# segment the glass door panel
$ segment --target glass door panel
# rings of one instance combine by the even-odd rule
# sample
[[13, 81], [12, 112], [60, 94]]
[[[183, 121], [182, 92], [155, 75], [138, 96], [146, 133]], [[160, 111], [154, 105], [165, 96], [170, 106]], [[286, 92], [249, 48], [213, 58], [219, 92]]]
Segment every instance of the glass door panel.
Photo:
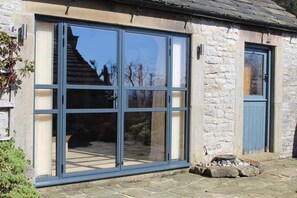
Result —
[[179, 37], [173, 36], [172, 39], [173, 47], [172, 45], [173, 52], [172, 59], [172, 86], [175, 87], [186, 87], [187, 85], [187, 74], [187, 69], [186, 71], [187, 65], [187, 38], [185, 37]]
[[166, 91], [162, 91], [142, 90], [129, 90], [127, 92], [128, 94], [127, 98], [128, 104], [128, 108], [166, 108]]
[[171, 126], [172, 130], [171, 143], [171, 159], [174, 160], [185, 160], [185, 136], [186, 128], [185, 124], [186, 118], [186, 112], [182, 111], [173, 111], [172, 114], [172, 122]]
[[263, 72], [264, 62], [265, 58], [263, 54], [249, 53], [245, 53], [244, 75], [244, 95], [247, 96], [263, 96], [264, 93], [263, 88], [263, 78], [264, 80]]
[[187, 77], [189, 73], [188, 68], [189, 61], [188, 60], [188, 37], [172, 36], [172, 52], [173, 50], [172, 59], [172, 87], [171, 92], [172, 98], [171, 109], [171, 132], [170, 136], [171, 144], [171, 161], [182, 161], [187, 159], [186, 154], [186, 133], [187, 135], [186, 121], [188, 110], [188, 98], [189, 98]]
[[35, 83], [39, 85], [50, 85], [58, 83], [58, 77], [57, 73], [58, 67], [57, 68], [58, 60], [58, 44], [57, 40], [58, 30], [57, 32], [58, 27], [56, 23], [40, 22], [36, 22], [36, 56], [35, 63], [36, 67], [35, 68]]
[[35, 114], [35, 151], [36, 149], [35, 156], [35, 170], [37, 178], [56, 176], [57, 174], [56, 170], [57, 170], [56, 162], [57, 156], [57, 114]]
[[68, 31], [67, 38], [67, 84], [86, 85], [116, 86], [117, 86], [117, 79], [118, 75], [117, 64], [117, 39], [118, 35], [117, 31], [106, 30], [91, 28], [69, 25], [67, 31]]
[[36, 173], [36, 178], [53, 177], [58, 175], [57, 159], [59, 158], [58, 141], [62, 131], [59, 130], [58, 125], [57, 105], [58, 101], [58, 66], [57, 68], [58, 60], [58, 27], [57, 23], [51, 23], [38, 21], [36, 24], [36, 45], [35, 68], [35, 90], [34, 94], [35, 98], [34, 113], [34, 137], [35, 141], [34, 166]]
[[106, 168], [111, 168], [116, 167], [117, 133], [117, 113], [88, 113], [76, 114], [67, 114], [66, 121], [67, 124], [66, 129], [66, 172], [77, 172], [90, 170], [94, 170]]
[[57, 89], [35, 89], [35, 109], [38, 110], [55, 109], [57, 109]]
[[65, 165], [66, 173], [74, 173], [100, 170], [117, 167], [118, 155], [118, 95], [118, 71], [117, 67], [118, 47], [118, 32], [114, 31], [74, 25], [67, 25], [67, 68], [65, 76], [67, 80], [64, 84], [64, 92], [66, 96], [66, 100], [64, 105], [65, 129], [65, 141], [64, 145], [65, 157]]
[[124, 165], [137, 165], [141, 164], [157, 162], [166, 160], [166, 134], [166, 112], [131, 112], [129, 113], [125, 113], [125, 117], [124, 124], [125, 122], [124, 135]]
[[167, 38], [158, 36], [149, 35], [132, 33], [125, 33], [125, 41], [124, 52], [125, 50], [124, 59], [124, 86], [130, 86], [135, 87], [139, 86], [142, 87], [161, 86], [166, 87], [166, 80], [167, 46]]
[[67, 109], [116, 109], [117, 93], [117, 91], [113, 90], [99, 90], [79, 89], [67, 89]]
[[126, 102], [123, 107], [124, 131], [123, 162], [124, 166], [146, 164], [166, 161], [166, 149], [167, 103], [168, 92], [167, 87], [167, 62], [168, 50], [167, 45], [168, 37], [160, 35], [147, 34], [130, 32], [124, 33], [124, 63], [123, 74], [124, 82], [123, 91], [126, 95], [125, 100]]

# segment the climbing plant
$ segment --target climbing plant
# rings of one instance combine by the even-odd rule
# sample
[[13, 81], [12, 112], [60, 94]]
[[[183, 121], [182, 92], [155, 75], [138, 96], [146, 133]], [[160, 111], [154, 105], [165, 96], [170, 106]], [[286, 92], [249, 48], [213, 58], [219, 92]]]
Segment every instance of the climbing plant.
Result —
[[[25, 60], [22, 58], [20, 54], [21, 50], [20, 46], [18, 43], [17, 39], [10, 37], [7, 33], [3, 32], [0, 32], [0, 100], [4, 94], [10, 92], [13, 88], [15, 91], [19, 89], [22, 82], [20, 78], [21, 77], [29, 77], [30, 75], [34, 70], [34, 63], [33, 61]], [[17, 69], [16, 70], [16, 66], [19, 62], [19, 68]]]

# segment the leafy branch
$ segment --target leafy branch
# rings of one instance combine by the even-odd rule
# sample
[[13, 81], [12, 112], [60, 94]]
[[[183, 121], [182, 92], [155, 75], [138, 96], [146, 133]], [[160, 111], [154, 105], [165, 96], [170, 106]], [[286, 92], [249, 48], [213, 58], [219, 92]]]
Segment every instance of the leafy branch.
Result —
[[[11, 38], [8, 34], [4, 32], [0, 32], [0, 100], [4, 94], [10, 92], [10, 90], [15, 89], [15, 90], [19, 89], [22, 82], [19, 76], [24, 77], [29, 77], [32, 72], [34, 72], [34, 63], [33, 61], [25, 60], [20, 56], [21, 49], [17, 41], [17, 39], [13, 38]], [[19, 63], [21, 63], [20, 68], [16, 70], [15, 66]]]

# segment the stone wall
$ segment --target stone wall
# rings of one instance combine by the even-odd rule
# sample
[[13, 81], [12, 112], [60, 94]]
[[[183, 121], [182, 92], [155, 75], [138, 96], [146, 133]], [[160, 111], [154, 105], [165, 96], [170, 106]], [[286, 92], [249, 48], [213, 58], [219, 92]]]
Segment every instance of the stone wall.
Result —
[[[0, 30], [5, 32], [9, 34], [10, 35], [16, 36], [16, 32], [17, 31], [13, 32], [14, 23], [13, 25], [13, 12], [21, 10], [21, 1], [19, 0], [0, 0]], [[14, 104], [10, 95], [6, 94], [7, 95], [4, 95], [0, 101], [0, 138], [4, 138], [10, 134], [6, 134], [6, 129], [9, 128], [10, 121], [9, 120], [10, 113], [10, 109], [14, 107]]]
[[204, 147], [210, 156], [213, 156], [220, 153], [234, 153], [234, 136], [235, 114], [235, 103], [236, 95], [235, 91], [236, 85], [235, 75], [236, 51], [237, 41], [239, 38], [239, 28], [237, 25], [220, 23], [221, 22], [207, 21], [202, 21], [201, 29], [201, 33], [205, 40], [204, 75], [204, 116], [203, 125], [204, 129], [203, 142]]
[[291, 154], [297, 155], [297, 40], [296, 35], [292, 35], [286, 34], [284, 37], [284, 48], [283, 83], [283, 116], [282, 139], [282, 148], [281, 157], [289, 157], [293, 155]]
[[21, 0], [0, 0], [0, 26], [2, 31], [10, 31], [11, 29], [14, 25], [12, 22], [12, 15], [14, 11], [18, 11], [21, 10]]

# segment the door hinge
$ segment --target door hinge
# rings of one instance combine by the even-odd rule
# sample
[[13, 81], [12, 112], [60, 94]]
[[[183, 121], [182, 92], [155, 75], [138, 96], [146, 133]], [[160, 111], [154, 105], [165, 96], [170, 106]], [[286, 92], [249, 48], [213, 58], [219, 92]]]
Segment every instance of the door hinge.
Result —
[[169, 42], [169, 56], [172, 56], [172, 39], [170, 37]]
[[171, 95], [169, 95], [169, 99], [168, 100], [170, 104], [171, 102]]
[[170, 154], [169, 153], [167, 154], [168, 160], [170, 160]]
[[63, 25], [62, 38], [62, 45], [64, 48], [65, 44], [65, 27]]
[[62, 95], [62, 106], [64, 103], [64, 95]]
[[62, 163], [61, 167], [61, 171], [63, 174], [64, 170], [64, 165]]

